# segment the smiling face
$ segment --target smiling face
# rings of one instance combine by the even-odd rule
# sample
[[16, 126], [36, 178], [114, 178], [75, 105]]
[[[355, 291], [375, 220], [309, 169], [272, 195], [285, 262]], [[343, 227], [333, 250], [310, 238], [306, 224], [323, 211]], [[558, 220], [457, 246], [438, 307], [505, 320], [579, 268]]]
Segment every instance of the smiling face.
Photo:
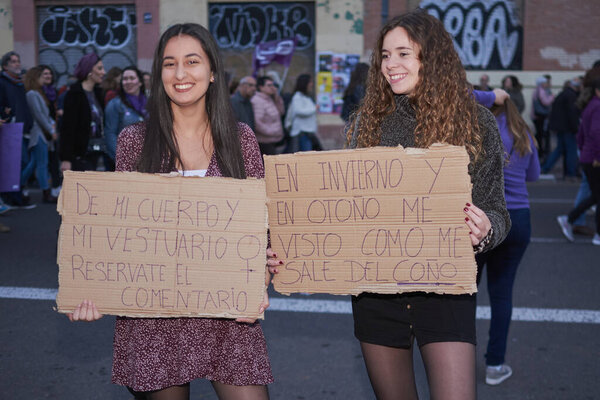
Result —
[[41, 77], [42, 81], [41, 82], [42, 85], [50, 85], [52, 82], [52, 72], [48, 69], [44, 69], [42, 72]]
[[200, 42], [191, 36], [185, 35], [180, 35], [172, 38], [166, 44], [163, 56], [162, 70], [161, 75], [163, 85], [166, 93], [172, 102], [177, 105], [182, 107], [197, 104], [198, 102], [205, 107], [206, 95], [209, 86], [214, 79], [212, 73], [209, 59]]
[[141, 84], [137, 74], [134, 70], [125, 70], [122, 75], [121, 81], [123, 86], [123, 90], [124, 90], [126, 94], [134, 95], [135, 96], [139, 95]]
[[381, 51], [382, 58], [381, 67], [381, 72], [395, 94], [411, 94], [419, 81], [419, 71], [421, 64], [418, 58], [419, 52], [419, 46], [410, 40], [408, 35], [405, 29], [401, 27], [396, 27], [385, 35]]

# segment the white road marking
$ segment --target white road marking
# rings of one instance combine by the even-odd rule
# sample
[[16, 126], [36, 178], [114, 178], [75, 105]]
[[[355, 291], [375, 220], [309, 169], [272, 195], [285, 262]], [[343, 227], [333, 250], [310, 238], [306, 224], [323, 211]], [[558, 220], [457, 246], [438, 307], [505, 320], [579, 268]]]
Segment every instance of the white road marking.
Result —
[[[592, 310], [562, 309], [532, 308], [515, 307], [513, 311], [512, 320], [516, 321], [535, 322], [585, 323], [592, 324], [600, 324], [600, 311]], [[332, 300], [285, 298], [270, 298], [270, 311], [299, 312], [333, 314], [352, 314], [350, 300]], [[55, 300], [58, 289], [21, 287], [0, 287], [0, 298], [13, 299], [44, 300]], [[489, 306], [477, 306], [477, 319], [489, 320], [491, 315]]]

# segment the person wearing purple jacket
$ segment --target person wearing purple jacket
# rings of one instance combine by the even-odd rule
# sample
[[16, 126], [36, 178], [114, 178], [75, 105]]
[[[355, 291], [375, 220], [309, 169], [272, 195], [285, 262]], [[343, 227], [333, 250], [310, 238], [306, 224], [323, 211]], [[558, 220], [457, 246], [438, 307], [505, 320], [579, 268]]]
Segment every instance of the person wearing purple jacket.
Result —
[[569, 212], [568, 216], [562, 215], [557, 217], [558, 223], [563, 233], [569, 241], [574, 241], [573, 230], [573, 222], [591, 206], [595, 204], [596, 208], [595, 218], [596, 224], [596, 233], [593, 238], [592, 243], [595, 245], [600, 245], [600, 78], [596, 78], [592, 83], [592, 88], [594, 91], [594, 95], [584, 109], [577, 136], [577, 143], [580, 150], [580, 163], [585, 174], [588, 180], [591, 192], [591, 196]]
[[487, 282], [491, 308], [491, 319], [486, 357], [486, 383], [492, 385], [500, 384], [512, 375], [512, 368], [505, 363], [507, 338], [512, 312], [512, 291], [518, 267], [530, 241], [531, 229], [529, 200], [526, 183], [537, 180], [541, 172], [535, 140], [528, 131], [528, 127], [515, 105], [510, 99], [506, 99], [503, 105], [494, 105], [491, 109], [496, 118], [507, 158], [504, 167], [504, 183], [506, 204], [512, 223], [508, 236], [499, 246], [486, 253], [475, 255], [478, 266], [477, 281], [479, 285], [484, 266], [487, 266]]

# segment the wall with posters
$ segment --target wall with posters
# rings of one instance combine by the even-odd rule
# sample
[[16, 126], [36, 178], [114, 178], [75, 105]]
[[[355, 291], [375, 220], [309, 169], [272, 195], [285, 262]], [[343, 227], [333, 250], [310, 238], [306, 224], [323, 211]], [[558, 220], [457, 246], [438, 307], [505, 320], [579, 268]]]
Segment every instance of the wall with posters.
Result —
[[0, 0], [0, 54], [3, 54], [13, 49], [13, 28], [12, 11], [11, 0]]
[[329, 52], [319, 52], [317, 56], [318, 61], [315, 86], [316, 96], [316, 100], [321, 114], [340, 114], [343, 103], [343, 93], [349, 82], [351, 74], [355, 66], [360, 60], [360, 54], [345, 54]]

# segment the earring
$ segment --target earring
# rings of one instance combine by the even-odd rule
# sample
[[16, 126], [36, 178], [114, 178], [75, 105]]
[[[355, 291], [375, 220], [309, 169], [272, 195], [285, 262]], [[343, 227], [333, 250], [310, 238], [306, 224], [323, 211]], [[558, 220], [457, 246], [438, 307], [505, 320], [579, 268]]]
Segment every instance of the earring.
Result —
[[211, 76], [210, 81], [212, 84], [214, 81], [214, 76]]

